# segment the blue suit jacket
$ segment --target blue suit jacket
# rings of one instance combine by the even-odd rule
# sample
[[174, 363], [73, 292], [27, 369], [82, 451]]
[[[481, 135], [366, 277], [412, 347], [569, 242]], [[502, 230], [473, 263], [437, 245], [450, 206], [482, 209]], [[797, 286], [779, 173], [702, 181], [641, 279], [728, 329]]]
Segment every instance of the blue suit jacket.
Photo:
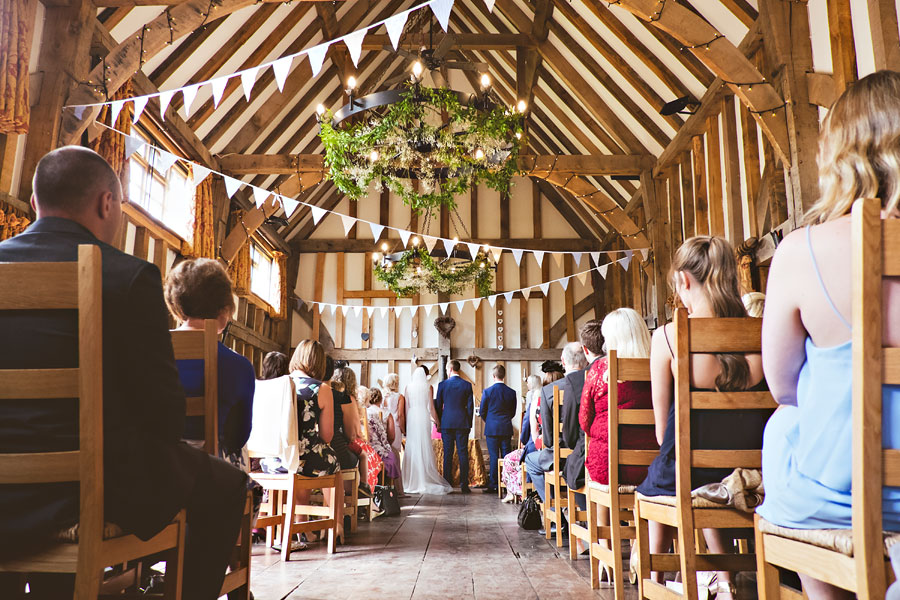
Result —
[[471, 384], [458, 376], [453, 376], [439, 383], [435, 401], [435, 408], [441, 424], [441, 430], [448, 429], [472, 429], [474, 413], [474, 405], [473, 390]]
[[498, 382], [484, 390], [480, 407], [480, 416], [485, 422], [484, 435], [489, 436], [509, 436], [513, 435], [512, 419], [515, 415], [517, 399], [515, 391], [503, 383]]
[[526, 447], [531, 441], [531, 429], [529, 416], [531, 411], [531, 399], [526, 404], [523, 416], [520, 433], [520, 441], [523, 447]]

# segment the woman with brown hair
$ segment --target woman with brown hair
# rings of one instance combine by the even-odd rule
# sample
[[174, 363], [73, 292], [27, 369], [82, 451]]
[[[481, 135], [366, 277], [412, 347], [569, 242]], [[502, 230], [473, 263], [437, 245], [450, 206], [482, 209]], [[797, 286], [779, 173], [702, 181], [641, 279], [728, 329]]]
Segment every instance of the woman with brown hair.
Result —
[[[777, 248], [769, 273], [763, 321], [763, 366], [775, 401], [782, 405], [766, 426], [762, 458], [766, 496], [758, 514], [776, 525], [800, 529], [851, 529], [852, 435], [852, 390], [853, 368], [851, 336], [851, 205], [859, 198], [880, 198], [883, 219], [897, 218], [900, 201], [900, 73], [882, 70], [851, 85], [836, 101], [822, 124], [818, 152], [820, 198], [806, 216], [807, 226], [790, 233]], [[900, 424], [894, 415], [900, 415], [900, 386], [882, 386], [884, 447], [900, 448]], [[900, 281], [893, 279], [884, 282], [884, 306], [894, 308], [884, 312], [884, 345], [900, 345]], [[883, 529], [900, 532], [900, 488], [884, 488], [882, 501]], [[811, 598], [853, 598], [853, 594], [802, 574], [803, 591]]]
[[[691, 318], [747, 317], [740, 295], [736, 260], [731, 245], [724, 239], [712, 236], [696, 236], [685, 241], [674, 255], [670, 275], [675, 292]], [[647, 477], [636, 490], [644, 496], [675, 496], [675, 421], [674, 386], [675, 364], [673, 346], [674, 325], [668, 324], [656, 330], [652, 338], [650, 355], [652, 403], [660, 452], [649, 468]], [[752, 449], [761, 447], [763, 430], [770, 411], [734, 410], [730, 411], [696, 411], [692, 416], [692, 447], [720, 449]], [[709, 354], [692, 356], [691, 388], [696, 389], [745, 390], [764, 386], [761, 355], [757, 354]], [[675, 528], [650, 520], [650, 552], [655, 554], [669, 552]], [[720, 481], [731, 472], [718, 469], [693, 469], [691, 488]], [[736, 592], [729, 572], [717, 572], [718, 582], [709, 589], [723, 600]], [[710, 550], [715, 553], [727, 552], [719, 530], [712, 529], [703, 531]], [[654, 573], [654, 578], [661, 583], [663, 573]]]

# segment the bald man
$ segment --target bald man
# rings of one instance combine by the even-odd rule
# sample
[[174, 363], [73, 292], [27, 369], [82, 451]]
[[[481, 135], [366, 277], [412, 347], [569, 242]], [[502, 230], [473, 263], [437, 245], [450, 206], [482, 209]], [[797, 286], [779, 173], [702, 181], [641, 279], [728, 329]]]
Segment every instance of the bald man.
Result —
[[[89, 149], [70, 145], [46, 154], [36, 166], [31, 203], [38, 219], [23, 233], [0, 244], [0, 262], [75, 261], [79, 244], [99, 245], [102, 257], [105, 520], [118, 524], [125, 531], [147, 540], [164, 528], [181, 508], [187, 508], [188, 525], [183, 584], [183, 598], [216, 599], [237, 537], [246, 493], [246, 474], [179, 441], [184, 431], [185, 401], [174, 359], [158, 267], [112, 247], [121, 225], [122, 190], [115, 172], [103, 158]], [[0, 485], [0, 552], [21, 552], [24, 544], [39, 545], [57, 532], [78, 522], [78, 486], [67, 483], [42, 485]], [[5, 343], [0, 344], [0, 369], [63, 368], [77, 366], [77, 321], [74, 311], [42, 312], [0, 312], [0, 329]], [[13, 401], [0, 402], [0, 453], [77, 450], [77, 410], [75, 401]], [[71, 597], [72, 577], [43, 577], [32, 581], [31, 590], [38, 597]], [[0, 597], [13, 596], [16, 583], [0, 579]]]

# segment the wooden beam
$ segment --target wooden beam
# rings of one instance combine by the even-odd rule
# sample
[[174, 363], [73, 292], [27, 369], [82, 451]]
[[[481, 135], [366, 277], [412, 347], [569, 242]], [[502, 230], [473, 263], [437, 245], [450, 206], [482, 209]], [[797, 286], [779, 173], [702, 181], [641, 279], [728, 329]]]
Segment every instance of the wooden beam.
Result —
[[812, 72], [806, 74], [807, 92], [810, 103], [827, 108], [831, 107], [838, 95], [832, 75], [827, 73]]
[[282, 352], [286, 349], [270, 339], [259, 334], [259, 333], [236, 321], [232, 321], [228, 333], [237, 339], [256, 347], [266, 352], [277, 351]]
[[[520, 155], [516, 167], [530, 175], [541, 176], [552, 172], [590, 176], [635, 176], [654, 165], [653, 155]], [[322, 173], [324, 169], [324, 156], [320, 154], [238, 154], [234, 153], [219, 155], [219, 165], [223, 171], [235, 176], [251, 174], [291, 174], [306, 172]]]
[[708, 183], [709, 230], [712, 235], [723, 236], [725, 232], [723, 206], [721, 152], [718, 114], [714, 114], [709, 117], [707, 123], [706, 140]]
[[647, 200], [647, 205], [653, 211], [646, 216], [650, 226], [653, 245], [653, 260], [654, 290], [656, 302], [657, 326], [664, 324], [666, 320], [665, 304], [668, 296], [668, 288], [667, 273], [669, 266], [671, 248], [669, 244], [668, 227], [668, 212], [665, 205], [665, 200], [659, 192], [660, 184], [652, 178], [652, 174], [649, 170], [641, 175], [641, 188]]
[[898, 34], [898, 19], [895, 0], [866, 0], [868, 10], [871, 36], [875, 60], [875, 69], [880, 70], [886, 69], [895, 70], [900, 70], [900, 34]]
[[[165, 58], [161, 64], [148, 77], [158, 86], [162, 85], [180, 68], [190, 59], [193, 55], [215, 32], [227, 19], [218, 19], [192, 32], [185, 40], [180, 42], [177, 48]], [[109, 25], [104, 24], [109, 31], [113, 28]]]
[[[575, 239], [558, 238], [534, 239], [528, 238], [503, 238], [499, 239], [479, 238], [463, 241], [489, 245], [497, 247], [520, 248], [527, 250], [540, 250], [550, 252], [588, 252], [601, 250], [598, 239], [573, 238]], [[304, 253], [327, 252], [365, 253], [373, 252], [377, 250], [375, 243], [372, 239], [345, 239], [318, 239], [292, 240], [291, 245], [297, 252]], [[390, 238], [385, 241], [391, 246], [399, 247], [402, 243], [398, 239]], [[443, 249], [439, 243], [432, 252], [436, 256], [442, 255]]]
[[746, 0], [721, 0], [722, 4], [747, 27], [752, 27], [758, 16], [758, 11]]
[[[93, 3], [98, 7], [124, 7], [128, 8], [148, 6], [163, 6], [172, 7], [186, 4], [191, 0], [97, 0]], [[285, 0], [259, 0], [255, 3], [267, 3], [282, 4]], [[303, 3], [313, 2], [321, 2], [344, 1], [342, 0], [295, 0]]]
[[702, 135], [693, 137], [692, 152], [694, 180], [693, 184], [695, 208], [695, 230], [697, 235], [709, 235], [709, 221], [708, 198], [704, 139]]
[[[452, 36], [454, 49], [485, 50], [514, 49], [518, 47], [535, 47], [535, 41], [531, 36], [525, 33], [454, 33]], [[401, 37], [400, 44], [405, 47], [440, 46], [446, 34], [436, 34], [431, 41], [429, 33], [406, 33]], [[392, 43], [388, 35], [384, 34], [374, 34], [368, 33], [362, 44], [362, 50], [386, 50], [385, 46], [390, 47]]]
[[724, 151], [725, 174], [725, 194], [724, 201], [728, 208], [726, 216], [726, 237], [735, 246], [744, 241], [740, 165], [738, 145], [736, 105], [734, 96], [730, 95], [721, 100], [723, 133], [722, 144]]
[[851, 17], [850, 0], [827, 0], [827, 8], [829, 35], [832, 60], [833, 78], [836, 94], [840, 95], [847, 87], [851, 83], [857, 79], [856, 55]]

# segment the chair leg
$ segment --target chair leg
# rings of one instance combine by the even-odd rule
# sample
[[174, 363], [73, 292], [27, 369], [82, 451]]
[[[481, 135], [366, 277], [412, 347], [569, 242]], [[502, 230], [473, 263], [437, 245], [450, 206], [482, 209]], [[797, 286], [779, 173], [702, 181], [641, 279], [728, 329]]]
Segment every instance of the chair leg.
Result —
[[759, 600], [778, 600], [780, 597], [780, 579], [778, 569], [773, 565], [766, 562], [765, 555], [765, 547], [763, 535], [759, 528], [759, 516], [755, 515], [755, 547], [757, 563], [757, 580], [758, 596]]
[[598, 505], [595, 501], [589, 489], [586, 489], [586, 500], [588, 539], [589, 558], [590, 568], [590, 584], [592, 589], [599, 589], [599, 560], [594, 549], [594, 544], [599, 543], [598, 524]]
[[697, 579], [696, 562], [696, 530], [691, 527], [679, 527], [676, 534], [679, 539], [679, 544], [681, 547], [680, 558], [683, 592], [682, 597], [688, 600], [698, 600], [699, 594]]
[[169, 551], [166, 562], [166, 575], [164, 579], [164, 592], [163, 596], [165, 600], [182, 600], [183, 563], [184, 561], [185, 537], [186, 530], [185, 513], [183, 510], [176, 518], [178, 525], [177, 542], [177, 546]]
[[551, 488], [550, 483], [546, 478], [544, 483], [545, 489], [545, 499], [543, 505], [543, 509], [545, 528], [545, 539], [550, 540], [552, 536], [551, 527], [551, 513], [553, 505], [553, 502], [551, 498]]
[[577, 560], [578, 556], [577, 545], [576, 540], [578, 539], [574, 532], [573, 521], [577, 523], [577, 506], [575, 502], [575, 494], [571, 488], [567, 488], [567, 505], [569, 508], [569, 519], [570, 519], [568, 531], [569, 549], [569, 556], [570, 560]]
[[[610, 512], [610, 546], [613, 556], [612, 575], [616, 600], [624, 600], [624, 567], [622, 557], [622, 533], [620, 521], [618, 515], [614, 516]], [[610, 493], [617, 493], [613, 491]]]
[[556, 533], [556, 541], [557, 547], [562, 547], [563, 543], [562, 528], [561, 529], [563, 516], [562, 513], [563, 504], [562, 493], [562, 486], [558, 478], [554, 485], [555, 492], [554, 497], [554, 520], [557, 528]]
[[291, 550], [292, 532], [292, 527], [294, 520], [296, 507], [295, 490], [295, 476], [293, 476], [286, 492], [287, 496], [285, 499], [285, 510], [282, 531], [282, 549], [281, 554], [283, 563], [289, 560]]
[[342, 527], [342, 520], [341, 513], [338, 509], [339, 503], [343, 504], [343, 481], [339, 473], [334, 476], [334, 486], [330, 504], [330, 515], [333, 525], [328, 531], [328, 548], [327, 550], [329, 554], [334, 554], [336, 550], [336, 534], [338, 527]]
[[645, 581], [649, 580], [651, 576], [649, 545], [649, 523], [640, 516], [640, 502], [636, 497], [634, 505], [634, 514], [636, 533], [636, 538], [635, 542], [638, 547], [638, 563], [637, 567], [638, 577], [638, 598], [642, 599], [646, 598], [644, 591]]

